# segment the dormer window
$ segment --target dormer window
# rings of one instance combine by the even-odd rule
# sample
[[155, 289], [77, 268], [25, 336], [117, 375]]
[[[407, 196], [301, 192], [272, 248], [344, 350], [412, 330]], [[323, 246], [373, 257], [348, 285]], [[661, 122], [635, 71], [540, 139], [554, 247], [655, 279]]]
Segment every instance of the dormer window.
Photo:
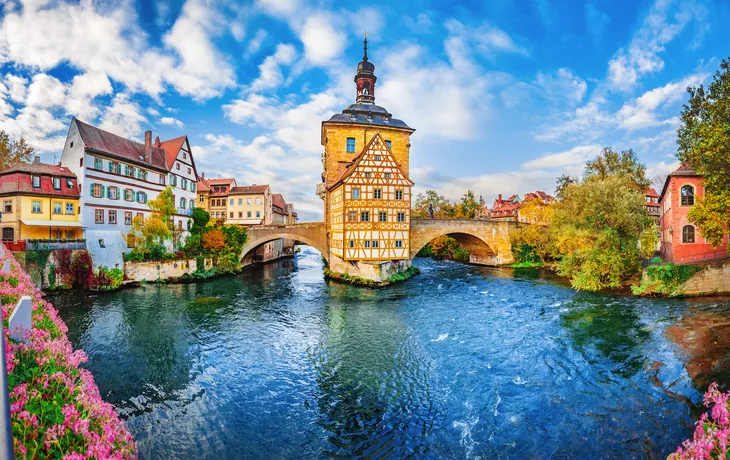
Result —
[[61, 190], [61, 178], [54, 177], [53, 180], [53, 188], [57, 190]]
[[32, 187], [35, 188], [39, 188], [41, 187], [41, 183], [40, 176], [32, 176]]

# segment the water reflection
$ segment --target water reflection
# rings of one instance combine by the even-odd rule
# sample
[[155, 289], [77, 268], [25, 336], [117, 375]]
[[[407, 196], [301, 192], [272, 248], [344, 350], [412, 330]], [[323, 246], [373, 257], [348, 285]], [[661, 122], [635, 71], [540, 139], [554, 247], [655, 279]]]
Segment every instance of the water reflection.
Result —
[[295, 258], [261, 266], [238, 276], [189, 285], [157, 285], [100, 296], [60, 296], [53, 299], [68, 327], [73, 346], [84, 348], [103, 396], [120, 410], [137, 439], [141, 458], [294, 458], [298, 457], [537, 458], [657, 458], [665, 456], [694, 428], [692, 408], [711, 379], [729, 380], [730, 332], [729, 301], [640, 299], [575, 293], [553, 276], [539, 271], [471, 267], [452, 262], [416, 261], [423, 274], [390, 289], [372, 290], [323, 281], [320, 254], [307, 249]]

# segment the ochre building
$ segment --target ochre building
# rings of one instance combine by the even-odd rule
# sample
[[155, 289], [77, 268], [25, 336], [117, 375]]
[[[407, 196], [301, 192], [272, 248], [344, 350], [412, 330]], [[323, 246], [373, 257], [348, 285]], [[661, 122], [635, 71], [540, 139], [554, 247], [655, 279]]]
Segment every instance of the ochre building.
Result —
[[363, 59], [358, 65], [355, 80], [357, 91], [356, 102], [322, 123], [321, 141], [324, 148], [322, 183], [318, 188], [318, 193], [325, 203], [325, 219], [330, 257], [330, 267], [333, 271], [380, 281], [410, 266], [410, 211], [412, 182], [409, 177], [410, 136], [415, 130], [401, 120], [395, 118], [384, 108], [375, 104], [375, 66], [368, 60], [366, 39]]

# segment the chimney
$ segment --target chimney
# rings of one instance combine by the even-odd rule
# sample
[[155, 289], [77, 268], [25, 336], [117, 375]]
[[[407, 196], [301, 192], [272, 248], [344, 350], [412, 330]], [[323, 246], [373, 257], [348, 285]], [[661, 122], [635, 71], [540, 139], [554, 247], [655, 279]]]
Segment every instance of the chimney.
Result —
[[34, 156], [33, 159], [33, 164], [39, 164], [41, 163], [40, 158], [40, 156]]
[[200, 178], [201, 181], [204, 181], [205, 179], [205, 173], [203, 173], [205, 172], [201, 173]]
[[152, 134], [151, 130], [147, 130], [145, 133], [145, 142], [144, 155], [144, 159], [147, 163], [151, 163], [151, 150]]
[[498, 200], [501, 201], [502, 199], [502, 194], [499, 194], [498, 196]]

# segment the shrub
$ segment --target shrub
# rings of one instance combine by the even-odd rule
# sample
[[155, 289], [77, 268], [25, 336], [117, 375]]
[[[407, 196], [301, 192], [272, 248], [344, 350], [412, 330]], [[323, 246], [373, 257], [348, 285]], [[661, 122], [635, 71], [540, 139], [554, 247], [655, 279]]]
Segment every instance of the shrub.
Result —
[[65, 284], [70, 282], [72, 277], [71, 266], [72, 251], [68, 248], [64, 248], [56, 251], [55, 256], [57, 267], [57, 274], [61, 284]]
[[49, 266], [48, 271], [48, 283], [50, 288], [52, 288], [56, 286], [56, 266], [52, 264], [52, 265]]
[[202, 244], [205, 249], [211, 251], [219, 251], [225, 247], [226, 243], [226, 239], [224, 234], [222, 230], [217, 228], [218, 229], [209, 230], [203, 235]]
[[692, 439], [685, 440], [675, 453], [669, 455], [668, 460], [720, 459], [725, 459], [728, 448], [728, 438], [730, 434], [730, 411], [728, 407], [728, 401], [730, 394], [720, 392], [716, 382], [711, 384], [704, 396], [704, 405], [712, 410], [702, 414], [698, 422]]
[[658, 265], [651, 265], [646, 268], [646, 275], [642, 280], [641, 285], [635, 285], [631, 287], [632, 291], [635, 295], [656, 294], [669, 295], [678, 294], [677, 290], [696, 273], [702, 268], [694, 265], [679, 265], [672, 263]]
[[87, 289], [91, 286], [93, 279], [93, 263], [90, 254], [85, 249], [76, 253], [72, 259], [71, 266], [72, 278], [72, 285], [77, 288], [82, 288]]
[[102, 266], [100, 266], [94, 276], [92, 288], [100, 290], [113, 290], [118, 289], [122, 285], [124, 278], [124, 271], [118, 268], [109, 268]]

